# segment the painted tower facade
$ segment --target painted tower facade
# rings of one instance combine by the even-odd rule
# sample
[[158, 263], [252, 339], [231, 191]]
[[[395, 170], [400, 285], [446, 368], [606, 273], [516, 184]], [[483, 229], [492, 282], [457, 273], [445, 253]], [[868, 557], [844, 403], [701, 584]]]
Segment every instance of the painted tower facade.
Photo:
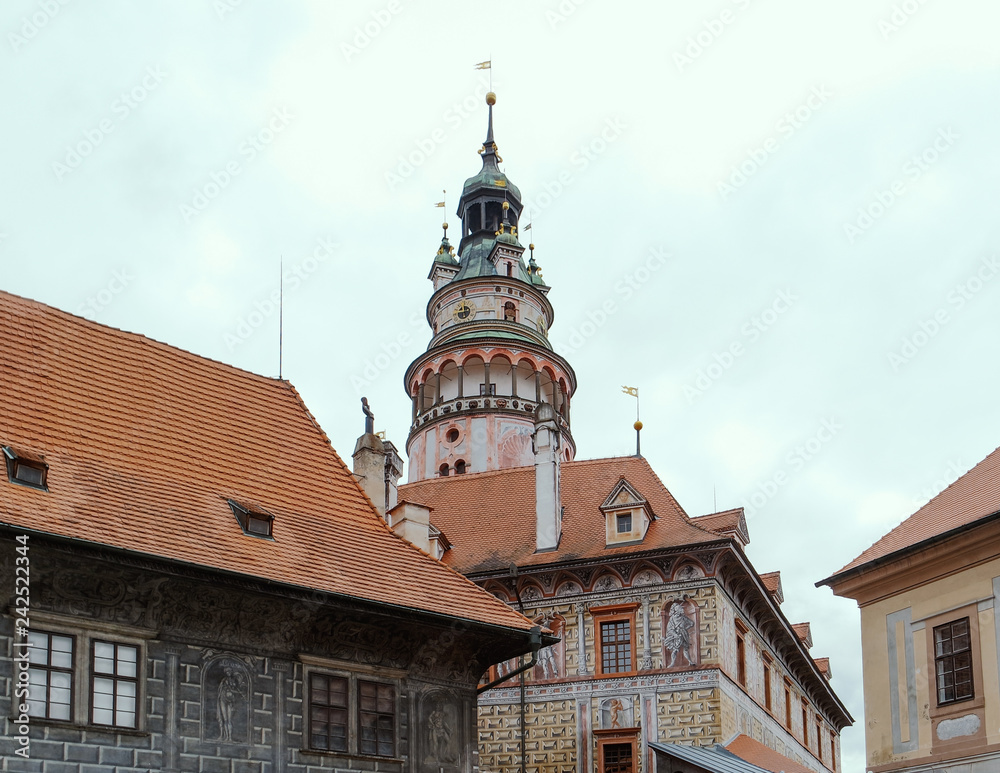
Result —
[[518, 224], [523, 208], [520, 192], [499, 167], [501, 161], [493, 135], [494, 93], [487, 94], [489, 117], [487, 136], [481, 150], [482, 170], [465, 182], [457, 212], [463, 231], [457, 254], [445, 233], [428, 276], [434, 288], [425, 313], [433, 334], [426, 351], [411, 363], [403, 379], [412, 403], [412, 423], [406, 445], [410, 482], [451, 475], [504, 469], [534, 464], [532, 443], [536, 409], [543, 403], [553, 406], [557, 427], [557, 452], [561, 461], [573, 460], [576, 448], [570, 430], [570, 402], [576, 387], [576, 375], [564, 358], [554, 352], [547, 336], [555, 314], [547, 297], [549, 290], [532, 255], [524, 261], [525, 250], [518, 238]]

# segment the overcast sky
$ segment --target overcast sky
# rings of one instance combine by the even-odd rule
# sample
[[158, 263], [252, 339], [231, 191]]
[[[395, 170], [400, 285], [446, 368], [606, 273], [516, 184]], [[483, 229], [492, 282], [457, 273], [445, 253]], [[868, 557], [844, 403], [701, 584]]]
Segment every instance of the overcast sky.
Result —
[[127, 3], [5, 0], [0, 13], [3, 120], [0, 256], [3, 289], [262, 374], [278, 373], [278, 316], [270, 302], [285, 258], [284, 369], [345, 459], [363, 426], [358, 398], [369, 397], [380, 428], [402, 449], [411, 413], [401, 374], [430, 338], [422, 313], [431, 288], [426, 276], [440, 239], [442, 189], [451, 226], [463, 180], [479, 171], [489, 74], [472, 66], [492, 56], [496, 138], [508, 174], [522, 191], [534, 221], [533, 239], [556, 312], [551, 338], [579, 375], [572, 419], [580, 459], [634, 452], [634, 403], [619, 387], [641, 388], [644, 453], [690, 515], [746, 505], [752, 542], [748, 551], [760, 572], [781, 569], [789, 620], [813, 622], [814, 655], [832, 657], [833, 684], [859, 723], [844, 734], [844, 770], [861, 771], [864, 761], [859, 622], [855, 603], [814, 587], [1000, 443], [996, 358], [1000, 275], [997, 209], [1000, 6], [988, 0], [850, 0], [820, 4], [789, 0], [722, 0], [705, 3], [511, 2], [283, 2], [216, 0]]

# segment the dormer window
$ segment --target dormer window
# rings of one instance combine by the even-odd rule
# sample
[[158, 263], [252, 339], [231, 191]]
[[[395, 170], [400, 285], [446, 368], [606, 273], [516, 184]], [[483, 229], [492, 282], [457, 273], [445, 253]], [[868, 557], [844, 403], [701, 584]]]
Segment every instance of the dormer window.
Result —
[[644, 538], [649, 525], [655, 518], [649, 507], [648, 503], [642, 495], [624, 479], [621, 479], [600, 508], [606, 520], [606, 545], [610, 547], [641, 542]]
[[269, 539], [273, 539], [273, 525], [274, 515], [245, 507], [230, 499], [228, 502], [244, 533], [250, 536]]
[[19, 455], [8, 446], [3, 446], [3, 453], [9, 482], [40, 490], [47, 491], [47, 476], [48, 466], [42, 461], [25, 458]]

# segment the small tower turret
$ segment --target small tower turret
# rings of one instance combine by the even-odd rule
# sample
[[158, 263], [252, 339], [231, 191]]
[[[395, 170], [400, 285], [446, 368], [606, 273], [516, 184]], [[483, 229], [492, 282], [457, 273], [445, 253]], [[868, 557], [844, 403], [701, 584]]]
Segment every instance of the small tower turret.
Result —
[[429, 274], [434, 290], [427, 306], [427, 320], [434, 333], [425, 353], [416, 358], [405, 374], [405, 385], [412, 402], [412, 423], [407, 445], [410, 482], [439, 476], [477, 472], [534, 464], [535, 410], [547, 403], [559, 441], [553, 443], [563, 461], [574, 458], [575, 446], [570, 430], [570, 399], [576, 388], [576, 377], [568, 363], [553, 350], [547, 336], [555, 314], [547, 297], [548, 289], [534, 260], [524, 263], [524, 249], [516, 234], [523, 207], [520, 192], [502, 170], [493, 130], [493, 107], [497, 99], [492, 92], [486, 96], [489, 113], [486, 139], [481, 150], [482, 169], [464, 184], [457, 212], [463, 224], [457, 259], [445, 234]]

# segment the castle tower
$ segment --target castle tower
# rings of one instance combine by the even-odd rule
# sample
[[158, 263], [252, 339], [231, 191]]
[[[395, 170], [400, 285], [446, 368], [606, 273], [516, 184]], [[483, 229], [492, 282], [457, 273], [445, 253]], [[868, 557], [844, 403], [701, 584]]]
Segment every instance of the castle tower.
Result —
[[546, 336], [554, 318], [547, 287], [532, 256], [526, 264], [516, 230], [523, 208], [520, 192], [499, 168], [501, 161], [493, 135], [494, 93], [486, 97], [489, 110], [487, 137], [482, 148], [482, 170], [465, 182], [457, 212], [463, 226], [457, 259], [445, 233], [428, 275], [434, 286], [425, 314], [434, 334], [425, 352], [411, 362], [403, 381], [412, 402], [412, 426], [406, 443], [410, 482], [442, 476], [531, 465], [535, 463], [532, 442], [537, 408], [543, 403], [551, 406], [561, 439], [562, 462], [572, 460], [576, 449], [570, 430], [570, 402], [576, 387], [576, 376], [566, 360], [554, 352]]

